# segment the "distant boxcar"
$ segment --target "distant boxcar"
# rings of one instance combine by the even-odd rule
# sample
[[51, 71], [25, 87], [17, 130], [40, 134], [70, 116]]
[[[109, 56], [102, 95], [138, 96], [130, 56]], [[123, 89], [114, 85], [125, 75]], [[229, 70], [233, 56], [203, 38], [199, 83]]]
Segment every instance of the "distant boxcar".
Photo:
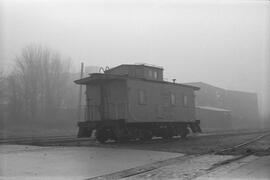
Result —
[[163, 81], [163, 69], [159, 67], [140, 64], [142, 65], [121, 65], [105, 71], [105, 73], [96, 73], [92, 74], [88, 77], [74, 81], [78, 84], [86, 85], [86, 100], [85, 121], [78, 123], [79, 128], [78, 137], [89, 137], [95, 129], [97, 140], [102, 143], [110, 139], [120, 141], [138, 138], [144, 140], [150, 139], [154, 136], [165, 138], [170, 138], [177, 135], [185, 138], [189, 132], [189, 128], [194, 132], [200, 132], [199, 121], [195, 119], [195, 98], [194, 91], [199, 89], [198, 87], [171, 82]]

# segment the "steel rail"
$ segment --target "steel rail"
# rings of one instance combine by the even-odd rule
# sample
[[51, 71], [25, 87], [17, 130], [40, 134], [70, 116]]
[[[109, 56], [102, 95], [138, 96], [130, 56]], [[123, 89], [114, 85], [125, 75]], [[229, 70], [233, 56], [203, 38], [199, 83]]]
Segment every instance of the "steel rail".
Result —
[[0, 140], [0, 144], [6, 144], [17, 143], [21, 144], [36, 143], [44, 142], [42, 143], [51, 142], [56, 142], [54, 143], [61, 142], [69, 142], [78, 141], [76, 142], [85, 141], [90, 141], [94, 139], [92, 138], [81, 138], [79, 139], [75, 137], [69, 137], [71, 136], [64, 137], [64, 136], [62, 137], [33, 137], [22, 138], [2, 139]]
[[267, 133], [266, 133], [250, 140], [244, 142], [229, 148], [226, 148], [216, 152], [214, 153], [217, 154], [232, 150], [235, 150], [243, 147], [257, 141], [265, 137], [270, 135], [270, 132], [269, 132]]
[[[88, 140], [93, 142], [96, 141], [92, 138], [86, 137], [88, 138], [78, 138], [74, 136], [48, 136], [40, 137], [36, 136], [38, 137], [21, 137], [1, 138], [0, 140], [0, 144], [17, 143], [21, 144], [28, 143], [39, 143], [41, 142], [46, 143], [47, 140], [48, 142], [53, 143], [51, 142], [59, 143], [72, 142], [72, 141], [76, 142], [86, 141]], [[263, 133], [267, 130], [262, 130], [264, 131], [256, 131], [248, 132], [244, 131], [242, 132], [237, 131], [233, 132], [225, 132], [209, 133], [197, 134], [199, 135], [191, 136], [192, 137], [196, 137], [215, 136], [234, 135], [254, 134], [259, 133]], [[168, 142], [177, 140], [180, 137], [175, 137], [171, 139], [164, 139], [158, 138], [143, 142], [145, 144], [149, 144], [159, 142]], [[130, 141], [126, 143], [140, 143], [141, 143], [141, 141]], [[106, 144], [110, 145], [117, 144], [114, 142], [109, 142]]]

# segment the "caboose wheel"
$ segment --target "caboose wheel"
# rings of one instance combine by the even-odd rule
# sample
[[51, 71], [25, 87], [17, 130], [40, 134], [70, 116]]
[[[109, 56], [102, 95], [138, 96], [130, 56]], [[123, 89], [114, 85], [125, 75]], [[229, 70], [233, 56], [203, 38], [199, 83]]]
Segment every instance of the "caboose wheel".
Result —
[[91, 137], [92, 131], [93, 130], [90, 130], [86, 127], [79, 127], [79, 130], [77, 136], [78, 138], [87, 137]]
[[84, 137], [84, 136], [86, 129], [87, 128], [81, 127], [80, 126], [78, 132], [77, 137], [79, 138]]
[[170, 139], [174, 136], [169, 134], [164, 134], [163, 136], [162, 134], [162, 139]]
[[153, 136], [151, 131], [144, 130], [140, 132], [140, 135], [139, 139], [143, 141], [151, 140]]
[[105, 143], [108, 139], [108, 134], [106, 130], [107, 129], [99, 129], [98, 131], [97, 129], [96, 135], [96, 139], [101, 143]]
[[120, 143], [123, 143], [128, 142], [129, 138], [128, 140], [128, 137], [119, 137], [116, 141]]
[[189, 133], [189, 132], [188, 128], [183, 128], [180, 133], [181, 138], [186, 138]]
[[173, 130], [168, 128], [167, 128], [163, 130], [162, 135], [161, 134], [162, 139], [171, 139], [173, 136]]

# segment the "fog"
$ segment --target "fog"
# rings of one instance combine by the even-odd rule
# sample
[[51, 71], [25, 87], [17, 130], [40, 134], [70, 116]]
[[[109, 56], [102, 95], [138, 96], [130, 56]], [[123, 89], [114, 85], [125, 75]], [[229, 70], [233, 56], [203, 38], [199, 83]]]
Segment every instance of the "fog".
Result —
[[161, 0], [153, 1], [120, 1], [116, 0], [110, 1], [70, 1], [59, 1], [2, 0], [0, 6], [0, 36], [1, 40], [0, 49], [0, 65], [8, 69], [12, 66], [12, 59], [27, 45], [33, 43], [41, 44], [58, 50], [62, 54], [71, 58], [75, 69], [79, 69], [81, 60], [87, 65], [112, 67], [124, 63], [148, 63], [163, 66], [165, 70], [164, 75], [169, 80], [175, 78], [178, 83], [202, 81], [223, 88], [258, 93], [260, 101], [260, 107], [266, 111], [269, 106], [269, 82], [269, 21], [269, 1], [243, 1], [239, 0], [231, 1], [165, 1]]

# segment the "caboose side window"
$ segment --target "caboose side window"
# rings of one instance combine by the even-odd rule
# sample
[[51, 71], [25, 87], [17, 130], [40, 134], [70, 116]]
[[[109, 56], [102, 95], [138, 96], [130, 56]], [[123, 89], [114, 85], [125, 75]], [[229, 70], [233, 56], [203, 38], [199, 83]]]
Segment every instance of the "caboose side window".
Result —
[[146, 104], [146, 94], [144, 90], [139, 90], [139, 104], [142, 104], [140, 105], [145, 104]]
[[154, 79], [157, 79], [157, 71], [154, 71]]
[[150, 70], [148, 71], [149, 77], [150, 78], [152, 78], [152, 70]]
[[186, 106], [187, 108], [188, 104], [188, 96], [186, 95], [184, 95], [183, 102], [184, 106]]
[[170, 101], [171, 105], [176, 105], [176, 100], [175, 95], [176, 94], [172, 93], [170, 95]]

